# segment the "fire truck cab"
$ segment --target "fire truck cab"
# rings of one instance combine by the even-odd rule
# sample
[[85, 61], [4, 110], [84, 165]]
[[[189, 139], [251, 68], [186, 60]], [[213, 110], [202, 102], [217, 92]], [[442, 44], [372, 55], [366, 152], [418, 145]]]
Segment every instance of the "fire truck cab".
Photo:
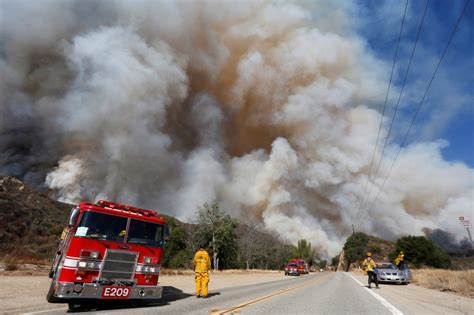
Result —
[[126, 205], [100, 200], [95, 204], [84, 202], [72, 210], [67, 225], [64, 230], [49, 275], [52, 280], [47, 297], [48, 302], [56, 303], [79, 303], [83, 299], [155, 299], [161, 299], [163, 287], [158, 284], [161, 262], [165, 240], [165, 220], [154, 211], [142, 209]]

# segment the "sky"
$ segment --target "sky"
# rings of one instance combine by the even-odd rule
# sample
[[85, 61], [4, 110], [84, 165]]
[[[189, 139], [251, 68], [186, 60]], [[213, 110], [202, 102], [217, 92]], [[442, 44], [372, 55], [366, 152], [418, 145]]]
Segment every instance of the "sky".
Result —
[[[474, 24], [474, 5], [470, 3], [456, 32], [434, 80], [408, 139], [408, 144], [414, 141], [428, 141], [439, 140], [445, 142], [442, 153], [447, 161], [461, 161], [472, 167], [474, 163], [474, 89], [472, 88], [474, 80], [473, 28]], [[407, 122], [411, 120], [425, 90], [457, 20], [465, 4], [465, 0], [443, 1], [429, 1], [427, 11], [411, 67], [394, 124], [394, 141], [399, 143], [407, 130]], [[357, 11], [353, 16], [357, 31], [363, 37], [374, 54], [388, 63], [392, 64], [406, 1], [358, 1], [352, 10]], [[404, 27], [400, 43], [400, 50], [395, 67], [394, 84], [399, 87], [402, 83], [425, 7], [427, 1], [409, 1]], [[396, 89], [392, 88], [386, 113], [391, 117], [399, 94]]]

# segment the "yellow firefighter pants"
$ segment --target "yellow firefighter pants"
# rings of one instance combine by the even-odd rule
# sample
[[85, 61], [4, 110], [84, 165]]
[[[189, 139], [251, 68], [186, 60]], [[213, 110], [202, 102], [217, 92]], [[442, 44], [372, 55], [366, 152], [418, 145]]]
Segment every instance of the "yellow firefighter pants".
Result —
[[195, 278], [196, 292], [196, 296], [200, 296], [205, 297], [208, 295], [208, 289], [209, 277], [208, 272], [195, 272]]

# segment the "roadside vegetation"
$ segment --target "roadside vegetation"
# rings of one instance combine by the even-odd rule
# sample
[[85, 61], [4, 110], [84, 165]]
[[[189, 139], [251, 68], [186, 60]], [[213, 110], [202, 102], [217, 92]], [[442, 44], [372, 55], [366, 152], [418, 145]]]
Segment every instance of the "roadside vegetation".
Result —
[[[368, 251], [372, 252], [375, 261], [380, 261], [393, 262], [400, 251], [404, 251], [405, 255], [405, 262], [412, 268], [421, 268], [426, 267], [439, 268], [443, 268], [447, 269], [455, 267], [450, 256], [441, 248], [431, 241], [422, 236], [404, 236], [400, 238], [394, 243], [390, 242], [359, 232], [351, 235], [346, 241], [343, 248], [344, 252], [344, 270], [347, 271], [351, 268], [356, 268], [360, 267], [361, 263], [365, 258]], [[338, 258], [334, 258], [333, 262], [338, 262]]]
[[[388, 261], [388, 255], [396, 249], [392, 242], [387, 241], [371, 236], [361, 232], [357, 232], [348, 237], [343, 248], [344, 252], [343, 267], [346, 272], [352, 267], [359, 267], [361, 263], [366, 257], [366, 253], [370, 251], [373, 255], [374, 261]], [[339, 263], [340, 257], [334, 257], [332, 261], [333, 266], [335, 266]]]
[[472, 298], [474, 298], [474, 270], [455, 270], [433, 269], [417, 269], [413, 271], [413, 283], [424, 287], [445, 292], [450, 292]]
[[[316, 253], [310, 242], [303, 239], [299, 240], [296, 246], [283, 239], [276, 233], [265, 229], [257, 223], [245, 224], [231, 217], [222, 210], [218, 203], [206, 204], [197, 209], [195, 217], [195, 224], [185, 224], [169, 217], [167, 223], [171, 226], [171, 234], [166, 246], [163, 264], [165, 268], [192, 269], [192, 260], [195, 252], [201, 243], [206, 245], [212, 260], [213, 269], [258, 269], [271, 270], [282, 269], [291, 258], [303, 258], [312, 266]], [[323, 265], [327, 264], [324, 260]]]

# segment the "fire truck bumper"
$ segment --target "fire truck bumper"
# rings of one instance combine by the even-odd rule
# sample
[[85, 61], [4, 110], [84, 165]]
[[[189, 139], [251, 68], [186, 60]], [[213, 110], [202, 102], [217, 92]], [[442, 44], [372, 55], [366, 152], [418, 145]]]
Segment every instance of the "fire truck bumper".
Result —
[[[72, 283], [57, 283], [55, 290], [54, 296], [58, 298], [65, 299], [73, 299], [77, 298], [88, 299], [101, 299], [103, 286], [99, 284], [93, 283], [85, 283], [81, 285], [76, 284]], [[162, 297], [163, 287], [161, 286], [134, 286], [130, 288], [131, 290], [130, 294], [129, 299], [159, 299]]]

